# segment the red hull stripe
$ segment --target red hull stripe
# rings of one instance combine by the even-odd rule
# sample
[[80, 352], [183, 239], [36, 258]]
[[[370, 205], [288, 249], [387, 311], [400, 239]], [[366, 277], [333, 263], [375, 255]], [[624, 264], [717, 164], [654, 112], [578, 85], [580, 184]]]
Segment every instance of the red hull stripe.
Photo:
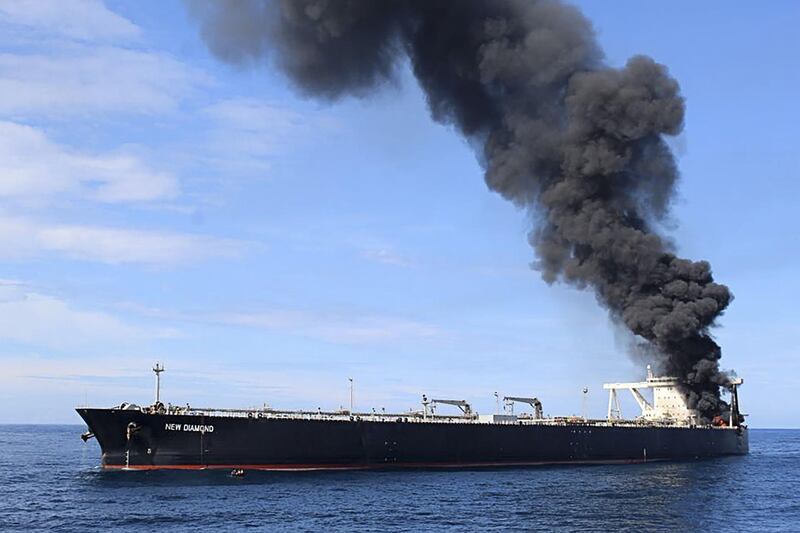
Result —
[[131, 465], [131, 466], [107, 464], [102, 467], [108, 470], [135, 470], [139, 471], [160, 470], [222, 470], [235, 469], [273, 471], [312, 471], [335, 470], [360, 470], [410, 468], [461, 468], [506, 467], [581, 464], [632, 464], [646, 462], [640, 459], [632, 460], [587, 460], [565, 461], [513, 462], [464, 462], [428, 463], [348, 464], [344, 465], [328, 464], [225, 464], [205, 465], [195, 464], [173, 465]]

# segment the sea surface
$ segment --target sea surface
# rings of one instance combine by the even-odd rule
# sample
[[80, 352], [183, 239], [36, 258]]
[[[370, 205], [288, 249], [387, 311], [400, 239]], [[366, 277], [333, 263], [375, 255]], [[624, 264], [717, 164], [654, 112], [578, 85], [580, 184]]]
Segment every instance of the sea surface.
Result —
[[99, 469], [100, 452], [95, 440], [85, 444], [79, 438], [84, 426], [0, 426], [0, 531], [207, 531], [214, 532], [252, 530], [281, 531], [800, 531], [800, 430], [751, 430], [751, 453], [747, 456], [697, 461], [605, 466], [564, 466], [479, 470], [375, 472], [308, 472], [302, 473], [248, 472], [245, 478], [231, 478], [227, 472], [104, 472]]

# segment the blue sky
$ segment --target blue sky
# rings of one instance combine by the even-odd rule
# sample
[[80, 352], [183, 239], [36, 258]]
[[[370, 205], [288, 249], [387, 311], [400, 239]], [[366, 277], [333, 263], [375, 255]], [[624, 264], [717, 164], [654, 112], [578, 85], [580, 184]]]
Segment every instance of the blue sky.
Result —
[[[529, 216], [487, 190], [474, 155], [452, 129], [432, 122], [411, 76], [365, 100], [346, 99], [331, 105], [300, 99], [268, 64], [248, 71], [221, 64], [209, 56], [180, 2], [43, 1], [0, 4], [0, 368], [0, 422], [78, 422], [73, 406], [151, 401], [155, 360], [166, 363], [163, 397], [169, 402], [202, 405], [332, 408], [348, 403], [348, 377], [355, 377], [357, 407], [403, 410], [416, 406], [422, 393], [469, 398], [483, 413], [494, 409], [493, 393], [540, 396], [548, 414], [580, 413], [582, 387], [589, 387], [589, 414], [602, 417], [606, 402], [601, 383], [640, 378], [644, 371], [625, 354], [624, 340], [589, 294], [564, 286], [548, 286], [528, 267], [533, 255], [526, 242]], [[800, 414], [792, 406], [797, 388], [798, 280], [798, 107], [797, 3], [579, 2], [593, 23], [610, 65], [621, 65], [631, 55], [643, 52], [668, 65], [687, 99], [686, 131], [672, 141], [683, 176], [670, 232], [683, 256], [710, 259], [717, 278], [731, 287], [736, 298], [714, 333], [723, 347], [723, 364], [746, 378], [741, 400], [755, 427], [800, 427]]]

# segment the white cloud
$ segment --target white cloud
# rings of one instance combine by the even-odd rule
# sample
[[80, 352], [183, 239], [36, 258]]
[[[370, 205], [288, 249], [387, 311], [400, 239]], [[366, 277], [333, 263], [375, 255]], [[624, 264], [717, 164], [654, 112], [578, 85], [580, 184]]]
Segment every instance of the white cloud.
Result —
[[288, 309], [274, 309], [251, 312], [229, 312], [218, 314], [195, 313], [176, 310], [143, 306], [133, 302], [121, 302], [116, 305], [118, 309], [151, 319], [172, 322], [224, 325], [260, 329], [336, 343], [356, 345], [398, 341], [404, 339], [444, 339], [450, 335], [435, 324], [394, 316], [368, 315], [354, 313], [336, 313], [312, 312]]
[[157, 337], [173, 336], [168, 330], [149, 331], [143, 328], [129, 324], [110, 314], [103, 312], [79, 309], [65, 301], [54, 296], [38, 293], [21, 283], [9, 280], [0, 280], [0, 340], [57, 348], [89, 345], [96, 342], [111, 342], [128, 341], [146, 336]]
[[226, 324], [260, 328], [313, 338], [330, 342], [348, 344], [369, 344], [410, 339], [432, 338], [440, 336], [441, 330], [434, 325], [400, 318], [376, 316], [334, 316], [318, 313], [311, 313], [295, 311], [271, 311], [273, 312], [228, 314], [215, 317], [216, 321]]
[[19, 27], [29, 32], [60, 35], [67, 38], [83, 40], [128, 39], [137, 37], [140, 33], [139, 27], [123, 17], [107, 9], [101, 0], [4, 0], [0, 5], [0, 24]]
[[127, 153], [116, 153], [99, 155], [82, 153], [53, 142], [41, 130], [28, 126], [0, 120], [0, 197], [39, 200], [51, 195], [62, 193], [74, 193], [102, 202], [125, 202], [148, 201], [172, 198], [178, 193], [178, 184], [176, 178], [168, 173], [153, 170], [137, 156]]
[[318, 116], [310, 117], [305, 114], [278, 105], [251, 99], [241, 98], [221, 101], [204, 108], [201, 113], [211, 122], [206, 143], [206, 152], [216, 165], [235, 171], [265, 170], [269, 168], [269, 158], [286, 150], [296, 143], [321, 129], [334, 127], [334, 122], [327, 118]]
[[306, 127], [306, 119], [302, 114], [282, 107], [251, 99], [234, 99], [219, 102], [204, 108], [203, 113], [215, 122], [222, 132], [228, 134], [235, 132], [234, 138], [220, 138], [221, 141], [230, 142], [232, 147], [257, 155], [269, 155], [290, 141], [288, 136]]
[[205, 75], [170, 57], [147, 52], [106, 46], [88, 46], [63, 44], [57, 54], [0, 54], [0, 115], [14, 115], [27, 114], [56, 116], [113, 111], [124, 112], [155, 113], [175, 108], [182, 97], [193, 88], [208, 81]]
[[367, 260], [380, 263], [394, 266], [407, 267], [412, 266], [411, 262], [389, 248], [371, 248], [361, 250], [361, 256]]
[[238, 255], [243, 249], [243, 242], [200, 235], [76, 225], [47, 225], [23, 218], [0, 216], [0, 256], [9, 259], [20, 259], [55, 253], [69, 258], [114, 264], [129, 263], [169, 266], [212, 257], [226, 257]]

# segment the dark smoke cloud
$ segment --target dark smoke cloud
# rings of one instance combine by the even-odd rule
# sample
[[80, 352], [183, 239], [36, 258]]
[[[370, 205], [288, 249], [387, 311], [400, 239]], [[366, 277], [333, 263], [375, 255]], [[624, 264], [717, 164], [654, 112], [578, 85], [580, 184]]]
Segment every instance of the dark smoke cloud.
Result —
[[534, 264], [548, 283], [560, 281], [592, 290], [614, 318], [660, 354], [663, 371], [684, 378], [690, 402], [707, 419], [728, 409], [718, 391], [729, 379], [719, 369], [720, 349], [708, 331], [733, 298], [726, 287], [714, 282], [708, 262], [677, 258], [668, 242], [654, 228], [667, 215], [678, 175], [674, 159], [663, 137], [681, 132], [685, 105], [678, 86], [665, 67], [644, 56], [634, 56], [620, 70], [605, 66], [590, 24], [576, 8], [551, 0], [289, 0], [271, 3], [231, 0], [188, 2], [209, 49], [223, 61], [244, 64], [272, 59], [304, 94], [327, 99], [368, 93], [392, 80], [403, 57], [408, 57], [435, 120], [455, 125], [477, 148], [489, 187], [517, 205], [533, 209], [539, 220], [529, 239], [537, 255]]

